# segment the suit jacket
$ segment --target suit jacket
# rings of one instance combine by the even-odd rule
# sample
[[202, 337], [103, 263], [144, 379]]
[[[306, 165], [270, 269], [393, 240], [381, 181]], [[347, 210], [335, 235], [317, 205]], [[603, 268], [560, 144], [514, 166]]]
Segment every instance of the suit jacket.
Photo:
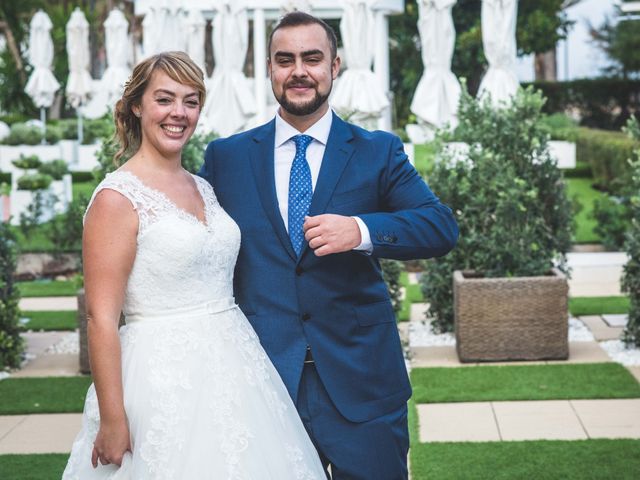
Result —
[[211, 183], [222, 206], [241, 228], [242, 240], [234, 277], [234, 292], [236, 300], [257, 333], [263, 346], [282, 378], [295, 404], [307, 345], [311, 347], [317, 370], [334, 404], [343, 416], [354, 422], [366, 421], [389, 412], [403, 405], [411, 394], [393, 309], [378, 261], [380, 257], [399, 259], [427, 258], [446, 254], [455, 244], [459, 231], [450, 209], [441, 203], [410, 164], [398, 138], [386, 132], [370, 132], [345, 122], [334, 114], [325, 152], [310, 208], [310, 215], [329, 213], [360, 217], [369, 229], [373, 245], [372, 255], [354, 251], [317, 258], [305, 242], [299, 258], [294, 252], [278, 207], [274, 176], [274, 151], [275, 119], [264, 126], [209, 143], [200, 175]]

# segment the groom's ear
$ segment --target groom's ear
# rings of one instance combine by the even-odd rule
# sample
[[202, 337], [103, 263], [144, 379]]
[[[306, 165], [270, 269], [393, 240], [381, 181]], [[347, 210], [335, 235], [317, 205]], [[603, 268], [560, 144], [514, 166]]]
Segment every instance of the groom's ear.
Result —
[[331, 68], [332, 72], [332, 80], [336, 80], [340, 71], [341, 61], [341, 57], [337, 56], [333, 59]]

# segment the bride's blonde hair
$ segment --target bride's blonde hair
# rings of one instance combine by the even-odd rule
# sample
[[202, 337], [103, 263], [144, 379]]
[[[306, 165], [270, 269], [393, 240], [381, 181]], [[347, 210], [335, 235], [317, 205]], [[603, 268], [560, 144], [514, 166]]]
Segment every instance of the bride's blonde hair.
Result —
[[140, 105], [144, 93], [154, 72], [158, 70], [163, 72], [173, 80], [196, 89], [198, 93], [200, 110], [204, 106], [206, 91], [203, 72], [186, 53], [178, 51], [171, 51], [157, 54], [150, 57], [139, 63], [134, 69], [130, 78], [126, 83], [121, 99], [117, 101], [114, 110], [114, 119], [116, 130], [113, 138], [118, 142], [120, 147], [114, 157], [114, 163], [118, 164], [122, 156], [128, 153], [135, 153], [140, 146], [142, 133], [140, 119], [134, 114], [132, 107]]

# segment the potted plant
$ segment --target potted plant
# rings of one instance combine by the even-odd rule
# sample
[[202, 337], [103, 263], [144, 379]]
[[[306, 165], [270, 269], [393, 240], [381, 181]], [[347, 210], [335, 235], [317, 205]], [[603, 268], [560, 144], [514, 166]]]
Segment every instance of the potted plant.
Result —
[[529, 90], [519, 91], [510, 103], [494, 108], [488, 98], [477, 100], [463, 93], [459, 111], [459, 124], [452, 138], [445, 133], [438, 139], [460, 141], [469, 145], [467, 156], [462, 161], [443, 148], [429, 178], [430, 183], [442, 200], [454, 210], [460, 227], [458, 246], [446, 257], [430, 261], [421, 280], [425, 297], [430, 304], [427, 314], [433, 318], [432, 327], [437, 331], [455, 331], [460, 361], [559, 359], [568, 357], [568, 328], [566, 262], [565, 254], [571, 242], [571, 209], [562, 175], [548, 151], [548, 136], [541, 121], [542, 95]]

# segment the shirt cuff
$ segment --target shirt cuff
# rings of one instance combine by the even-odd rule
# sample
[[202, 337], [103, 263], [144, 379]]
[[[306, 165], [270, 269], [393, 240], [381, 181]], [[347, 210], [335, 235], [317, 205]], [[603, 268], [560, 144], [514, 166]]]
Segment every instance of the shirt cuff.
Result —
[[354, 218], [359, 228], [361, 236], [361, 243], [353, 250], [362, 251], [368, 254], [371, 254], [373, 250], [373, 246], [372, 244], [369, 230], [365, 223], [358, 217], [354, 216]]

